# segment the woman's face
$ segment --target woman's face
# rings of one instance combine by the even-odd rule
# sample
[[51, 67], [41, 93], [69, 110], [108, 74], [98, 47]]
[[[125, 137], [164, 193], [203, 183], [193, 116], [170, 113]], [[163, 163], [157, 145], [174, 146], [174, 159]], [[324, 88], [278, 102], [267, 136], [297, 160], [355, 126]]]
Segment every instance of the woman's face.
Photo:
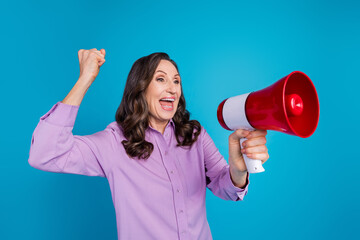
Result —
[[180, 76], [174, 65], [169, 61], [165, 60], [161, 60], [148, 87], [145, 92], [145, 95], [149, 109], [150, 114], [149, 119], [152, 126], [165, 125], [173, 117], [176, 112], [179, 101], [181, 94]]

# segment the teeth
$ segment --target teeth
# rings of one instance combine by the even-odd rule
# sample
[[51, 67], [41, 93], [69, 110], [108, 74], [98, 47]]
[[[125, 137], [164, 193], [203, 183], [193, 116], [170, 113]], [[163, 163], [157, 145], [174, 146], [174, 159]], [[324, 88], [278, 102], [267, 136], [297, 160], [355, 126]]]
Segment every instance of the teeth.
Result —
[[170, 98], [164, 98], [160, 100], [166, 101], [169, 101], [174, 102], [174, 99]]

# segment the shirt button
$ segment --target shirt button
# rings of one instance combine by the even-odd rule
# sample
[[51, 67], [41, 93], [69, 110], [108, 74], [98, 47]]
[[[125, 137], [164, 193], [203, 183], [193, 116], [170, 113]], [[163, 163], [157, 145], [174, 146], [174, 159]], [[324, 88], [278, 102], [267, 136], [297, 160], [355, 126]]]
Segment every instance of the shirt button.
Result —
[[171, 170], [170, 172], [173, 174], [175, 172]]
[[180, 210], [180, 213], [183, 213], [183, 210]]
[[180, 189], [177, 189], [177, 192], [180, 192]]

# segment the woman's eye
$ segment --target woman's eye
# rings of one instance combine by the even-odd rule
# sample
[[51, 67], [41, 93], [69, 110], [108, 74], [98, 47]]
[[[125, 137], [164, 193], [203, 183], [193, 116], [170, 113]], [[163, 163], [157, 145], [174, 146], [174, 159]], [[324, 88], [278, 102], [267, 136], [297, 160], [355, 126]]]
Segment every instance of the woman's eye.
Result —
[[177, 84], [179, 84], [181, 82], [178, 80], [173, 81]]
[[161, 81], [161, 82], [165, 80], [162, 78], [157, 78], [157, 81]]

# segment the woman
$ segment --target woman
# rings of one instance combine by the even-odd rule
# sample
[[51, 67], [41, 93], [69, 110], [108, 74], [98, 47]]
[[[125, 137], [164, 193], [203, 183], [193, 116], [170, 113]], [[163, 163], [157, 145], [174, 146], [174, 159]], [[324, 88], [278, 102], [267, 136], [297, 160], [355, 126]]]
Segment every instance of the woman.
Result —
[[[249, 176], [241, 153], [245, 153], [254, 159], [259, 159], [264, 163], [268, 158], [265, 135], [267, 131], [257, 130], [250, 133], [240, 129], [229, 135], [229, 165], [225, 160], [204, 128], [195, 120], [190, 120], [182, 90], [182, 81], [176, 64], [166, 53], [155, 53], [138, 59], [133, 65], [128, 76], [122, 100], [116, 114], [116, 119], [103, 130], [87, 136], [72, 135], [72, 131], [80, 104], [86, 92], [98, 74], [100, 68], [105, 61], [105, 49], [98, 50], [94, 48], [89, 50], [80, 50], [78, 54], [80, 65], [80, 78], [63, 101], [57, 103], [43, 116], [34, 131], [30, 148], [29, 164], [35, 168], [46, 171], [106, 177], [108, 180], [116, 213], [118, 239], [212, 239], [206, 215], [205, 200], [206, 186], [218, 197], [227, 200], [240, 201], [246, 195], [249, 182]], [[240, 149], [239, 139], [243, 137], [249, 138]]]

